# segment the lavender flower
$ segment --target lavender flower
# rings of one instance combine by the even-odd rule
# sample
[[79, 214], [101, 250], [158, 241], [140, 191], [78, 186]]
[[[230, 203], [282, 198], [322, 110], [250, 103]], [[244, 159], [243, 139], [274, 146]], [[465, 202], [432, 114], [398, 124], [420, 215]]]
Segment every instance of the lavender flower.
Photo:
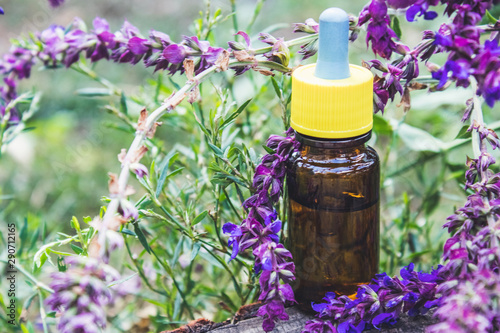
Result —
[[329, 328], [334, 332], [361, 332], [372, 327], [380, 328], [381, 324], [394, 324], [403, 312], [413, 316], [426, 313], [431, 307], [435, 306], [437, 286], [444, 279], [441, 275], [441, 266], [429, 273], [419, 272], [414, 271], [414, 265], [411, 264], [400, 270], [401, 280], [397, 277], [390, 278], [386, 273], [376, 275], [371, 284], [359, 286], [355, 301], [345, 296], [336, 297], [335, 293], [327, 293], [324, 299], [326, 303], [312, 304], [313, 310], [317, 312], [318, 319], [307, 322], [303, 332], [315, 332], [319, 328]]
[[292, 154], [298, 150], [300, 144], [293, 138], [293, 130], [289, 129], [286, 137], [274, 135], [268, 139], [267, 146], [275, 151], [275, 154], [264, 155], [260, 165], [256, 168], [253, 185], [256, 192], [244, 202], [244, 206], [248, 211], [248, 216], [239, 226], [227, 222], [223, 227], [224, 233], [229, 234], [229, 244], [233, 250], [231, 259], [235, 258], [238, 253], [248, 248], [252, 248], [255, 259], [255, 273], [261, 273], [259, 280], [261, 291], [258, 299], [264, 303], [259, 309], [258, 315], [264, 318], [263, 329], [267, 332], [272, 331], [277, 320], [287, 320], [288, 316], [285, 312], [285, 302], [295, 302], [293, 292], [289, 283], [294, 280], [295, 265], [290, 261], [292, 257], [290, 252], [279, 243], [279, 233], [282, 227], [281, 221], [277, 220], [277, 214], [272, 205], [278, 201], [281, 194], [287, 163]]
[[396, 34], [390, 26], [391, 21], [387, 12], [388, 8], [385, 0], [371, 0], [369, 4], [365, 6], [359, 15], [358, 25], [360, 26], [368, 22], [367, 31], [367, 35], [366, 39], [367, 45], [371, 44], [373, 52], [378, 55], [386, 59], [390, 58], [392, 54], [396, 49], [396, 44], [392, 38], [397, 38]]
[[318, 33], [319, 33], [319, 23], [317, 23], [314, 19], [310, 18], [306, 19], [305, 23], [298, 23], [294, 24], [294, 28], [293, 32], [303, 32], [311, 34]]
[[[409, 109], [409, 90], [415, 89], [416, 85], [411, 85], [411, 79], [418, 77], [418, 58], [423, 61], [427, 61], [434, 53], [443, 52], [448, 53], [448, 61], [440, 68], [432, 68], [432, 76], [439, 81], [435, 89], [439, 90], [447, 87], [449, 81], [455, 81], [457, 86], [466, 87], [470, 86], [470, 78], [474, 78], [478, 84], [478, 95], [483, 95], [487, 103], [491, 108], [500, 98], [500, 81], [496, 73], [500, 70], [499, 48], [497, 42], [487, 41], [483, 44], [480, 39], [482, 31], [477, 25], [487, 10], [499, 1], [467, 1], [423, 0], [412, 1], [400, 0], [372, 0], [360, 13], [358, 25], [367, 24], [367, 43], [371, 45], [374, 52], [384, 58], [390, 59], [392, 54], [397, 53], [404, 56], [386, 65], [381, 77], [376, 77], [374, 103], [376, 112], [383, 110], [389, 99], [393, 101], [397, 92], [402, 96], [402, 104]], [[409, 22], [414, 21], [417, 15], [429, 20], [436, 18], [437, 13], [430, 8], [441, 3], [446, 5], [445, 14], [451, 18], [451, 23], [443, 24], [437, 33], [425, 31], [423, 41], [412, 50], [395, 41], [396, 37], [390, 26], [390, 19], [387, 13], [387, 7], [400, 8], [407, 8], [406, 17]], [[389, 65], [399, 68], [405, 75], [399, 74], [391, 70], [391, 82], [386, 81]], [[391, 89], [394, 81], [405, 81], [404, 89]], [[427, 85], [420, 85], [417, 89], [425, 89]]]
[[59, 6], [63, 4], [65, 0], [49, 0], [49, 4], [53, 7], [54, 7], [54, 8]]
[[[121, 30], [112, 34], [107, 20], [97, 17], [93, 22], [93, 31], [87, 32], [82, 21], [77, 18], [67, 29], [54, 25], [32, 37], [32, 40], [21, 43], [22, 46], [13, 47], [0, 61], [0, 73], [4, 78], [5, 85], [0, 87], [0, 116], [3, 117], [8, 103], [17, 97], [16, 89], [17, 81], [29, 77], [31, 70], [37, 59], [48, 67], [56, 67], [60, 64], [69, 67], [79, 60], [82, 55], [93, 62], [103, 59], [110, 59], [116, 62], [136, 64], [143, 60], [146, 67], [153, 67], [157, 70], [168, 70], [171, 74], [184, 71], [182, 64], [184, 59], [191, 58], [199, 59], [194, 66], [196, 74], [215, 64], [219, 56], [225, 49], [212, 47], [207, 41], [200, 41], [195, 37], [185, 37], [181, 43], [177, 44], [172, 43], [168, 35], [155, 31], [151, 31], [149, 38], [143, 37], [137, 28], [125, 20]], [[18, 116], [15, 110], [11, 110], [9, 121], [14, 125], [17, 121]], [[62, 4], [62, 0], [53, 0], [53, 5]], [[138, 174], [144, 174], [145, 169], [138, 167]]]
[[454, 287], [452, 292], [448, 292], [446, 298], [445, 296], [435, 314], [443, 321], [428, 328], [428, 333], [465, 332], [485, 333], [496, 332], [500, 329], [500, 313], [498, 309], [500, 305], [500, 275], [496, 272], [488, 270], [482, 270], [475, 273], [471, 279], [465, 280]]
[[435, 6], [439, 4], [439, 0], [421, 0], [417, 1], [408, 8], [406, 14], [406, 19], [410, 22], [415, 21], [415, 16], [422, 16], [426, 20], [432, 20], [437, 17], [438, 14], [434, 11], [429, 11], [429, 6]]
[[113, 294], [107, 286], [110, 282], [120, 279], [119, 273], [113, 268], [100, 262], [96, 259], [79, 257], [67, 257], [65, 260], [67, 264], [71, 265], [66, 272], [58, 272], [51, 275], [52, 278], [50, 286], [54, 291], [44, 302], [54, 311], [62, 312], [58, 325], [58, 330], [63, 333], [94, 333], [101, 332], [106, 325], [106, 320], [104, 308], [113, 301]]

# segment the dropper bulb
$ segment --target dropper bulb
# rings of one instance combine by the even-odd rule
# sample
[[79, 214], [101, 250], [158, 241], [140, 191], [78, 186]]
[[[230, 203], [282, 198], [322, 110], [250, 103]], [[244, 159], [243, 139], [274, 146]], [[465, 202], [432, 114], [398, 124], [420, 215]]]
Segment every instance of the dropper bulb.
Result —
[[320, 16], [319, 44], [318, 57], [315, 72], [315, 76], [323, 79], [334, 80], [345, 79], [351, 76], [349, 66], [348, 53], [349, 31], [349, 18], [346, 12], [342, 9], [333, 7], [325, 10]]

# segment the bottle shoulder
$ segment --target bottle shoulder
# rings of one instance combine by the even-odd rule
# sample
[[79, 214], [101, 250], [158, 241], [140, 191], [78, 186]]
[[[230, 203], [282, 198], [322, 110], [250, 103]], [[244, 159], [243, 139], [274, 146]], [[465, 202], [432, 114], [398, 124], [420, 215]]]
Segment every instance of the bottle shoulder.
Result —
[[364, 146], [351, 149], [331, 149], [319, 151], [309, 151], [307, 148], [302, 150], [293, 162], [292, 168], [337, 168], [350, 167], [358, 169], [363, 168], [373, 168], [379, 166], [379, 157], [375, 149], [369, 146]]

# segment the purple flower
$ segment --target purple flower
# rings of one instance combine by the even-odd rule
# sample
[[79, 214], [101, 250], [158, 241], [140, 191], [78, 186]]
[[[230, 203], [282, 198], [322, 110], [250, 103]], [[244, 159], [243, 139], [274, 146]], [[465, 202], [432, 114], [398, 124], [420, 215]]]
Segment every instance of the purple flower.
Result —
[[275, 326], [276, 320], [288, 320], [289, 317], [285, 310], [284, 303], [276, 300], [274, 300], [260, 307], [257, 313], [257, 315], [264, 318], [262, 327], [264, 331], [269, 332], [273, 330]]
[[130, 52], [134, 54], [135, 55], [141, 55], [141, 56], [147, 53], [149, 49], [147, 45], [148, 40], [135, 36], [128, 40], [127, 46]]
[[138, 211], [134, 204], [128, 200], [123, 198], [120, 202], [119, 208], [118, 210], [123, 217], [127, 220], [132, 219], [137, 219], [138, 217]]
[[66, 50], [68, 46], [64, 39], [64, 27], [56, 25], [51, 25], [48, 29], [42, 31], [39, 38], [45, 45], [44, 49], [41, 53], [41, 57], [45, 64], [50, 66], [51, 65], [55, 66], [59, 56], [62, 52]]
[[305, 23], [295, 23], [293, 32], [303, 32], [311, 34], [318, 33], [319, 33], [319, 23], [317, 23], [314, 19], [310, 18], [306, 19]]
[[138, 178], [143, 178], [149, 174], [149, 172], [148, 168], [144, 165], [140, 163], [131, 163], [130, 166], [129, 165], [131, 171], [135, 173]]
[[94, 47], [90, 47], [87, 51], [87, 56], [94, 62], [95, 62], [104, 58], [109, 59], [109, 50], [113, 49], [116, 45], [115, 36], [114, 34], [110, 32], [108, 22], [104, 19], [97, 17], [93, 20], [94, 31], [96, 39]]
[[391, 22], [387, 12], [387, 3], [383, 0], [371, 0], [369, 4], [365, 6], [359, 16], [358, 26], [360, 26], [368, 22], [366, 39], [367, 45], [371, 44], [373, 52], [378, 55], [386, 59], [390, 59], [392, 52], [396, 50], [396, 45], [392, 38], [398, 38], [390, 26]]
[[62, 313], [59, 319], [58, 328], [59, 332], [70, 332], [93, 333], [101, 332], [106, 326], [105, 307], [113, 301], [114, 296], [111, 290], [106, 285], [112, 282], [119, 280], [120, 276], [118, 272], [113, 268], [100, 262], [96, 259], [80, 257], [66, 257], [65, 261], [70, 266], [66, 272], [59, 272], [51, 274], [51, 279], [50, 287], [55, 291], [45, 301], [52, 311], [57, 311]]
[[335, 326], [329, 321], [327, 321], [319, 319], [314, 319], [307, 322], [306, 322], [305, 326], [302, 331], [302, 333], [336, 333], [338, 332]]
[[163, 57], [169, 62], [173, 64], [181, 64], [186, 58], [188, 54], [187, 49], [186, 47], [180, 44], [172, 44], [170, 45], [164, 49], [163, 53]]
[[415, 0], [387, 0], [388, 5], [393, 8], [398, 9], [402, 8], [406, 8], [414, 4], [415, 2]]
[[238, 35], [244, 38], [245, 42], [245, 46], [241, 43], [234, 41], [232, 41], [228, 42], [229, 47], [233, 50], [239, 51], [242, 50], [250, 50], [251, 48], [251, 42], [250, 38], [247, 33], [246, 33], [242, 31], [238, 31], [235, 35], [234, 33], [235, 36]]
[[432, 20], [436, 18], [438, 14], [434, 11], [430, 11], [428, 10], [429, 4], [425, 1], [421, 3], [423, 4], [415, 4], [413, 5], [409, 8], [408, 9], [406, 13], [406, 17], [407, 21], [411, 22], [415, 21], [415, 17], [418, 15], [419, 16], [423, 16], [425, 20]]
[[2, 7], [0, 7], [0, 15], [4, 15], [4, 11]]
[[248, 217], [238, 226], [227, 222], [223, 227], [223, 232], [230, 235], [228, 244], [233, 247], [231, 259], [235, 258], [237, 253], [251, 247], [255, 260], [255, 274], [260, 274], [259, 280], [261, 291], [259, 298], [265, 304], [258, 310], [258, 315], [264, 318], [263, 327], [264, 331], [271, 331], [278, 320], [285, 320], [289, 318], [284, 309], [284, 302], [295, 302], [293, 292], [289, 283], [294, 280], [295, 267], [291, 261], [292, 255], [279, 241], [279, 235], [283, 223], [277, 219], [277, 214], [273, 206], [279, 199], [285, 175], [286, 165], [289, 159], [298, 149], [300, 145], [293, 137], [293, 130], [288, 130], [287, 137], [271, 136], [267, 143], [269, 148], [273, 149], [277, 153], [265, 155], [256, 169], [253, 184], [255, 194], [248, 198], [242, 205], [248, 210]]
[[332, 324], [336, 325], [338, 332], [361, 332], [365, 329], [373, 326], [378, 328], [383, 324], [394, 324], [403, 312], [412, 315], [416, 315], [426, 313], [436, 299], [438, 283], [444, 280], [441, 276], [441, 267], [428, 273], [414, 271], [414, 265], [411, 264], [401, 269], [401, 280], [396, 277], [392, 278], [385, 273], [376, 275], [371, 284], [359, 286], [355, 301], [345, 296], [336, 297], [334, 293], [327, 293], [324, 299], [327, 303], [312, 304], [313, 310], [317, 312], [317, 317], [326, 320], [330, 320]]
[[65, 0], [49, 0], [49, 4], [54, 8], [59, 6], [63, 4]]
[[232, 251], [231, 260], [235, 258], [239, 252], [239, 240], [243, 234], [241, 228], [241, 227], [231, 223], [226, 223], [223, 227], [223, 232], [226, 234], [230, 234], [228, 245], [232, 247]]

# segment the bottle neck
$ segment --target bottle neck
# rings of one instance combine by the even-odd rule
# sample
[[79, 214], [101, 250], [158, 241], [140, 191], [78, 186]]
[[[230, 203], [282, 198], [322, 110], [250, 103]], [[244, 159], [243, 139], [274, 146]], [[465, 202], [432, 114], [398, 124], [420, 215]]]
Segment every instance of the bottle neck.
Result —
[[365, 146], [365, 143], [371, 138], [372, 132], [370, 131], [366, 133], [359, 136], [349, 138], [331, 139], [319, 138], [313, 137], [298, 133], [299, 132], [295, 131], [295, 137], [298, 142], [300, 142], [302, 147], [307, 147], [312, 148], [316, 150], [331, 149], [350, 149], [361, 146]]

